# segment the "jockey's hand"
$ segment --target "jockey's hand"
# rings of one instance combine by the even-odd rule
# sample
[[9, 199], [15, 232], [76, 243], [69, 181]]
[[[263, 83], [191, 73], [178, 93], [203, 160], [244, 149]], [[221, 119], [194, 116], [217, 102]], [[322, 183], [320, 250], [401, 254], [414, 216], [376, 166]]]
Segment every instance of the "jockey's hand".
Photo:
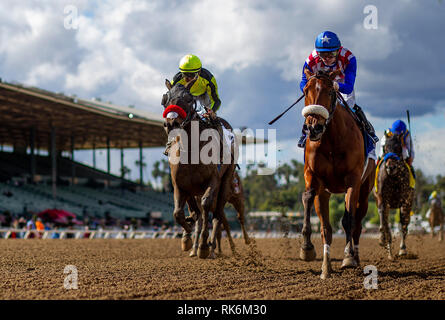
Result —
[[204, 115], [204, 117], [209, 118], [213, 120], [217, 119], [216, 118], [216, 115], [214, 111], [211, 109], [206, 108], [207, 112]]
[[334, 90], [339, 91], [339, 86], [338, 82], [334, 81], [333, 80], [333, 84]]
[[413, 159], [414, 158], [411, 157], [407, 158], [406, 163], [407, 161], [408, 165], [412, 166]]

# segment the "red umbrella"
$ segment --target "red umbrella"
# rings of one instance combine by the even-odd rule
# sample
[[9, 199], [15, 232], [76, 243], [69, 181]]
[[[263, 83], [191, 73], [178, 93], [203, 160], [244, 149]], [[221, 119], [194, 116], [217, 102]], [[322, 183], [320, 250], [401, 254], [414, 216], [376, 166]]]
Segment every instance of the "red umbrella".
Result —
[[37, 216], [43, 219], [50, 220], [56, 223], [64, 224], [68, 224], [69, 222], [69, 218], [71, 218], [71, 222], [75, 224], [81, 224], [83, 223], [77, 220], [76, 219], [76, 215], [73, 213], [64, 210], [54, 209], [47, 209], [37, 214]]

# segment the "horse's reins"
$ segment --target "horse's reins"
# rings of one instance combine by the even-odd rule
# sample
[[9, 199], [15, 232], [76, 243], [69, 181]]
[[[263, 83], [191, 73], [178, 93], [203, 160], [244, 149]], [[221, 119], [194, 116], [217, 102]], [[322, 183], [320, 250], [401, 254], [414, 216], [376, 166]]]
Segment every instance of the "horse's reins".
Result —
[[197, 112], [196, 113], [197, 107], [197, 102], [195, 99], [193, 103], [195, 105], [190, 110], [194, 112], [189, 112], [187, 115], [186, 119], [180, 124], [180, 128], [182, 129], [188, 124], [192, 121], [195, 116]]

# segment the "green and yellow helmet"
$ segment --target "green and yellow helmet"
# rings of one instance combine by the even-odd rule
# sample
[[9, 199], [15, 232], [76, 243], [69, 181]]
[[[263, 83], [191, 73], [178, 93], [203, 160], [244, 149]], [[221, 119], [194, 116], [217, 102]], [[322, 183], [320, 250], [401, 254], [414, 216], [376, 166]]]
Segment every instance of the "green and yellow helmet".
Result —
[[200, 71], [202, 67], [202, 63], [198, 57], [192, 54], [187, 54], [180, 60], [179, 64], [179, 68], [181, 72], [186, 73], [195, 73]]

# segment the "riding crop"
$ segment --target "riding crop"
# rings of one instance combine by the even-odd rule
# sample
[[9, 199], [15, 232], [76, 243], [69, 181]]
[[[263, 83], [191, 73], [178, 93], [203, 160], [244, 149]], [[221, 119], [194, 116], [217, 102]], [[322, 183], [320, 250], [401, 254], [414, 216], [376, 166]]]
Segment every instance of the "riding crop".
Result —
[[280, 118], [289, 110], [301, 100], [304, 96], [304, 94], [299, 98], [298, 98], [296, 102], [295, 102], [283, 112], [278, 116], [267, 124], [271, 125], [272, 124]]

